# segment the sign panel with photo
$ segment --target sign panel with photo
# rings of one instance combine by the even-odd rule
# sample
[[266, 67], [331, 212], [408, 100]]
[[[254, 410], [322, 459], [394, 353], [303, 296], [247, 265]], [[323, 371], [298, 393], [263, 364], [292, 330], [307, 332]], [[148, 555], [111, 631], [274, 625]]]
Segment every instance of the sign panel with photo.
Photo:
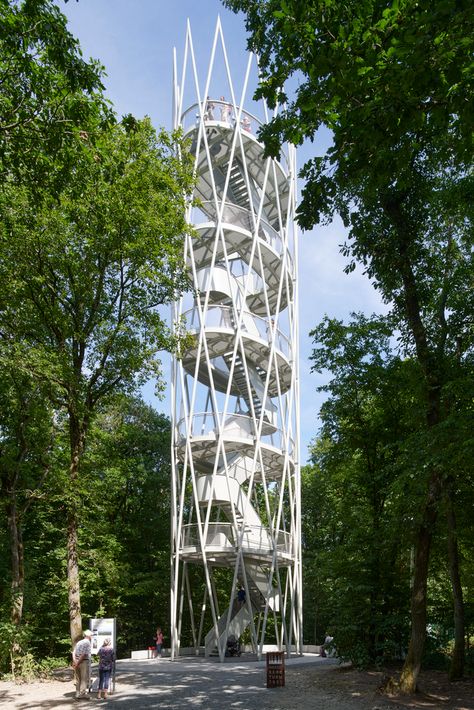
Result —
[[102, 618], [98, 619], [90, 619], [90, 628], [93, 634], [91, 641], [91, 651], [93, 655], [97, 654], [99, 650], [103, 645], [105, 639], [109, 638], [114, 649], [116, 648], [116, 622], [115, 618]]

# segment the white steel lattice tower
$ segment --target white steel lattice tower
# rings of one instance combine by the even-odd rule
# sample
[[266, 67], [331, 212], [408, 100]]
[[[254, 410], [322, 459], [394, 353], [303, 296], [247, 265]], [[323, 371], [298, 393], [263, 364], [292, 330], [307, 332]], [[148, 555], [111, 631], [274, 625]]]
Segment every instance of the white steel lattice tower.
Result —
[[[198, 205], [190, 208], [189, 219], [195, 226], [195, 234], [187, 239], [184, 252], [195, 289], [175, 305], [174, 323], [184, 322], [190, 336], [181, 358], [174, 361], [172, 380], [173, 419], [172, 564], [171, 619], [172, 657], [179, 655], [182, 634], [188, 635], [197, 653], [203, 648], [206, 655], [217, 652], [223, 661], [230, 637], [241, 638], [244, 631], [259, 659], [266, 639], [289, 652], [302, 653], [302, 605], [300, 516], [298, 337], [295, 207], [295, 150], [287, 145], [279, 161], [265, 158], [256, 131], [269, 118], [265, 104], [260, 109], [261, 117], [246, 110], [249, 79], [256, 70], [256, 57], [249, 56], [242, 92], [236, 97], [221, 27], [218, 20], [205, 84], [200, 88], [191, 34], [188, 26], [182, 75], [178, 81], [175, 61], [175, 127], [181, 126], [194, 156], [197, 181], [194, 197]], [[194, 598], [198, 588], [202, 597]]]

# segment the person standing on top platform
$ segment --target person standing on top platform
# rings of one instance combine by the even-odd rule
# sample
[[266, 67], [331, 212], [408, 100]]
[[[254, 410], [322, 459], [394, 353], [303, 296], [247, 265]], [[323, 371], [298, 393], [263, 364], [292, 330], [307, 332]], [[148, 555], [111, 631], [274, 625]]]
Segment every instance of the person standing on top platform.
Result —
[[220, 107], [221, 117], [221, 121], [226, 123], [230, 123], [231, 110], [231, 106], [229, 103], [225, 102], [225, 97], [221, 95], [220, 100], [222, 102]]

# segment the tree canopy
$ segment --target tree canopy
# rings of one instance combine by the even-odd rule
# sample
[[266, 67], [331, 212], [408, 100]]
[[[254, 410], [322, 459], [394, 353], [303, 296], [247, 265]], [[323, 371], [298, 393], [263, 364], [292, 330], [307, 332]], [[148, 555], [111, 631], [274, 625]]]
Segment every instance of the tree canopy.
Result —
[[[328, 629], [335, 637], [339, 654], [361, 665], [402, 657], [411, 638], [402, 688], [414, 689], [420, 664], [436, 645], [452, 655], [452, 677], [462, 676], [466, 638], [473, 623], [472, 506], [473, 299], [472, 278], [472, 12], [464, 0], [337, 3], [333, 0], [227, 0], [227, 6], [246, 12], [251, 47], [260, 54], [261, 82], [258, 93], [272, 103], [286, 99], [286, 109], [260, 131], [268, 153], [277, 156], [282, 140], [311, 141], [322, 124], [332, 129], [333, 144], [324, 156], [316, 154], [302, 169], [304, 186], [298, 221], [306, 229], [339, 213], [349, 229], [346, 271], [361, 265], [390, 308], [386, 318], [352, 314], [348, 323], [327, 317], [313, 328], [312, 369], [330, 374], [310, 464], [303, 471], [302, 527], [304, 551], [305, 641], [320, 642]], [[148, 645], [154, 626], [168, 619], [170, 422], [143, 403], [136, 391], [145, 378], [161, 375], [157, 351], [176, 347], [159, 309], [187, 285], [182, 245], [189, 228], [183, 216], [193, 177], [182, 136], [154, 130], [148, 119], [116, 118], [103, 93], [101, 64], [85, 61], [58, 8], [51, 0], [0, 0], [0, 367], [0, 631], [0, 669], [26, 674], [35, 659], [66, 655], [81, 629], [82, 615], [118, 617], [119, 653]], [[215, 582], [224, 599], [229, 581], [225, 570], [216, 570]], [[190, 570], [190, 585], [205, 588], [200, 568]]]
[[58, 160], [59, 155], [70, 140], [74, 141], [74, 130], [94, 118], [101, 120], [112, 117], [103, 94], [102, 68], [98, 61], [84, 61], [78, 42], [67, 29], [66, 19], [55, 4], [49, 0], [0, 0], [0, 167], [2, 180], [15, 178], [41, 188], [46, 182], [53, 191], [71, 171], [74, 155], [63, 152]]
[[[296, 0], [226, 0], [227, 7], [246, 12], [246, 26], [250, 33], [249, 47], [260, 56], [261, 81], [257, 93], [273, 104], [287, 101], [287, 108], [259, 132], [269, 154], [277, 156], [284, 139], [298, 144], [315, 138], [316, 130], [323, 124], [332, 129], [333, 144], [322, 157], [317, 155], [304, 165], [300, 174], [305, 181], [297, 219], [306, 229], [339, 213], [350, 233], [342, 252], [348, 257], [347, 272], [359, 264], [391, 308], [392, 326], [406, 355], [414, 356], [419, 365], [423, 392], [424, 412], [433, 450], [453, 401], [449, 399], [461, 367], [466, 377], [472, 377], [473, 252], [472, 247], [472, 195], [473, 18], [469, 3], [455, 0], [437, 3], [403, 0], [338, 3], [334, 1], [300, 3]], [[413, 586], [411, 642], [400, 685], [403, 690], [414, 690], [421, 662], [426, 625], [427, 579], [432, 536], [450, 475], [441, 459], [428, 453], [422, 470], [426, 488], [417, 530]], [[462, 608], [460, 581], [455, 573], [452, 580], [457, 610]], [[293, 92], [286, 94], [283, 87], [291, 79], [298, 84]], [[456, 648], [457, 674], [462, 673], [461, 652]], [[457, 626], [462, 626], [461, 615], [456, 611]]]
[[[154, 129], [149, 120], [127, 116], [118, 122], [102, 91], [100, 65], [83, 61], [78, 44], [67, 29], [65, 18], [51, 0], [2, 2], [0, 77], [0, 247], [0, 359], [14, 385], [1, 389], [7, 404], [1, 415], [2, 493], [8, 513], [8, 534], [11, 542], [12, 622], [20, 626], [25, 583], [22, 544], [26, 507], [18, 504], [28, 496], [21, 487], [31, 486], [43, 495], [38, 486], [49, 472], [48, 450], [63, 451], [55, 460], [67, 470], [63, 491], [70, 628], [72, 642], [82, 634], [80, 590], [80, 532], [85, 515], [82, 464], [95, 417], [119, 392], [131, 395], [151, 375], [160, 381], [159, 350], [173, 350], [176, 343], [158, 308], [172, 301], [187, 284], [183, 243], [189, 229], [184, 216], [193, 180], [191, 164], [179, 134]], [[50, 406], [32, 408], [30, 414], [22, 402], [31, 401], [28, 389]], [[24, 474], [27, 457], [37, 462], [29, 475]], [[35, 425], [43, 437], [34, 441], [28, 432]], [[25, 440], [15, 441], [10, 433], [16, 428]]]
[[[329, 394], [321, 409], [322, 425], [312, 449], [312, 464], [303, 471], [303, 537], [306, 587], [305, 626], [310, 635], [313, 622], [320, 637], [328, 626], [337, 640], [338, 653], [359, 665], [378, 664], [402, 657], [408, 629], [410, 585], [412, 575], [413, 547], [432, 458], [453, 476], [452, 501], [458, 520], [459, 568], [464, 588], [468, 593], [472, 571], [471, 527], [462, 511], [472, 500], [472, 480], [468, 472], [470, 456], [463, 423], [469, 420], [470, 395], [458, 402], [448, 421], [435, 433], [428, 429], [424, 415], [423, 384], [419, 364], [412, 358], [401, 358], [394, 347], [390, 325], [386, 318], [352, 314], [349, 323], [327, 318], [313, 330], [314, 348], [311, 358], [314, 371], [328, 371], [328, 383], [320, 388]], [[436, 630], [425, 650], [424, 661], [443, 665], [446, 653], [453, 650], [453, 617], [449, 573], [446, 557], [449, 535], [448, 515], [439, 519], [434, 535], [431, 568], [427, 582], [429, 593], [428, 627]], [[470, 626], [472, 606], [466, 593], [466, 620]]]

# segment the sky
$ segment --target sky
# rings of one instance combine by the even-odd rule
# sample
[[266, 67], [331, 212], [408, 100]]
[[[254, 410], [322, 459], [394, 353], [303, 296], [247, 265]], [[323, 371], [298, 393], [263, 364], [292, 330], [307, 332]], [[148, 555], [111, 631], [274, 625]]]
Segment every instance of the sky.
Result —
[[[68, 19], [69, 29], [79, 40], [85, 58], [98, 59], [106, 67], [105, 83], [107, 94], [119, 116], [130, 113], [137, 117], [150, 116], [155, 127], [172, 128], [173, 51], [176, 47], [178, 66], [182, 66], [187, 20], [190, 22], [199, 75], [205, 77], [217, 20], [220, 16], [233, 78], [238, 86], [242, 84], [247, 60], [244, 18], [225, 9], [218, 0], [70, 0], [55, 0]], [[360, 269], [346, 276], [343, 271], [346, 260], [338, 251], [346, 236], [342, 224], [336, 219], [331, 225], [300, 234], [299, 249], [301, 420], [301, 460], [304, 464], [308, 457], [308, 447], [316, 435], [320, 425], [318, 413], [325, 394], [317, 392], [317, 387], [327, 381], [327, 376], [311, 373], [310, 357], [313, 347], [309, 333], [325, 315], [347, 321], [351, 312], [362, 311], [368, 314], [385, 310], [378, 295]], [[322, 131], [315, 142], [298, 148], [297, 161], [299, 167], [314, 154], [322, 154], [330, 139], [329, 133]], [[171, 415], [169, 392], [161, 402], [153, 396], [154, 386], [151, 382], [144, 390], [144, 398], [160, 411]], [[170, 370], [169, 358], [165, 355], [163, 362], [164, 373], [168, 382]]]

